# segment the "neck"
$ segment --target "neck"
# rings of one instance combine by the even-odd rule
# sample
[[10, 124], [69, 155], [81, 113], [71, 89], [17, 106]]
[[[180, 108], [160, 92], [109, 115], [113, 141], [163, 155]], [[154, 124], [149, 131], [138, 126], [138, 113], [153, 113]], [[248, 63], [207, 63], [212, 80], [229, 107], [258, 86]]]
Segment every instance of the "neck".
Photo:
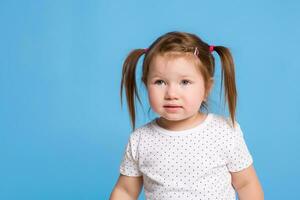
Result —
[[207, 115], [199, 112], [198, 113], [188, 118], [181, 120], [175, 121], [170, 120], [160, 117], [157, 121], [158, 125], [162, 127], [163, 128], [173, 131], [180, 131], [196, 127], [198, 125], [205, 120], [205, 119]]

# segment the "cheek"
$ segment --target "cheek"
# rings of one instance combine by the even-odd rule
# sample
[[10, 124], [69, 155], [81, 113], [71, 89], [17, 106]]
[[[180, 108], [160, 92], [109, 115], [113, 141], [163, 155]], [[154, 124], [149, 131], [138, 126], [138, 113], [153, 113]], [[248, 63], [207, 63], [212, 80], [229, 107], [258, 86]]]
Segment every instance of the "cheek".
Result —
[[185, 100], [187, 105], [189, 105], [190, 108], [196, 108], [200, 107], [201, 104], [204, 99], [204, 91], [200, 90], [202, 89], [199, 89], [195, 90], [191, 90], [188, 95]]
[[156, 89], [149, 87], [148, 90], [148, 96], [149, 102], [152, 108], [155, 109], [160, 103], [160, 92]]

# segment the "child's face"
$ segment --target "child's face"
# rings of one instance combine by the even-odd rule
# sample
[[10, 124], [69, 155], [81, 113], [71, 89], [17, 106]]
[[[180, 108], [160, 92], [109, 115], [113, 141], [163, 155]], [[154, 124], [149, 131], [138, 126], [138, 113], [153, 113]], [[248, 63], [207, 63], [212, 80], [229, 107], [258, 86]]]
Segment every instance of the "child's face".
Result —
[[[168, 120], [177, 121], [186, 119], [196, 115], [199, 111], [201, 104], [205, 98], [205, 89], [203, 77], [196, 65], [195, 58], [189, 59], [185, 56], [176, 57], [172, 57], [157, 55], [152, 61], [149, 68], [149, 73], [147, 79], [147, 83], [148, 95], [151, 107], [158, 115]], [[193, 54], [188, 56], [194, 56]]]

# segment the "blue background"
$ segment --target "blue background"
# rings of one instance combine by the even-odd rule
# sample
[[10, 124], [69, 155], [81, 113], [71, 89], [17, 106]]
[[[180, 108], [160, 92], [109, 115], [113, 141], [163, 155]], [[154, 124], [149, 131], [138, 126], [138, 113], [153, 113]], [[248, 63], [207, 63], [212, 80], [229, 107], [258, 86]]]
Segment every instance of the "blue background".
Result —
[[[131, 49], [148, 47], [160, 34], [175, 30], [195, 33], [208, 43], [227, 46], [231, 49], [235, 60], [237, 85], [239, 91], [237, 113], [237, 118], [242, 127], [247, 144], [253, 156], [256, 169], [264, 190], [266, 199], [300, 199], [299, 189], [300, 167], [299, 150], [300, 99], [299, 78], [300, 6], [299, 1], [260, 0], [238, 1], [178, 1], [139, 1], [60, 1], [56, 0], [32, 1], [1, 0], [0, 5], [0, 188], [0, 199], [6, 200], [19, 199], [70, 199], [74, 200], [93, 199], [108, 199], [112, 189], [117, 179], [119, 167], [131, 128], [126, 105], [121, 109], [119, 94], [122, 63]], [[220, 86], [220, 68], [218, 60], [215, 87], [211, 97], [211, 112], [229, 115], [219, 98]], [[148, 108], [146, 94], [141, 85], [140, 89], [145, 108], [138, 107], [139, 112], [137, 127], [155, 117], [153, 113], [148, 116], [147, 112]]]

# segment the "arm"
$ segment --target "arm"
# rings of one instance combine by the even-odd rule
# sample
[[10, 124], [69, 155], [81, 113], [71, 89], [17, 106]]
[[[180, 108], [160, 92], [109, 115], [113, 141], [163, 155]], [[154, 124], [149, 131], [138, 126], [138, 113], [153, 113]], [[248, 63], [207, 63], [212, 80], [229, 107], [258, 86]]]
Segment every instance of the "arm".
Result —
[[119, 178], [111, 194], [110, 199], [111, 200], [136, 200], [138, 197], [140, 193], [143, 183], [143, 181], [142, 176], [138, 177], [131, 177], [120, 174]]
[[232, 184], [237, 192], [240, 200], [263, 200], [264, 196], [262, 188], [260, 184], [254, 168], [252, 164], [251, 166], [241, 171], [237, 172], [231, 172], [232, 178]]

